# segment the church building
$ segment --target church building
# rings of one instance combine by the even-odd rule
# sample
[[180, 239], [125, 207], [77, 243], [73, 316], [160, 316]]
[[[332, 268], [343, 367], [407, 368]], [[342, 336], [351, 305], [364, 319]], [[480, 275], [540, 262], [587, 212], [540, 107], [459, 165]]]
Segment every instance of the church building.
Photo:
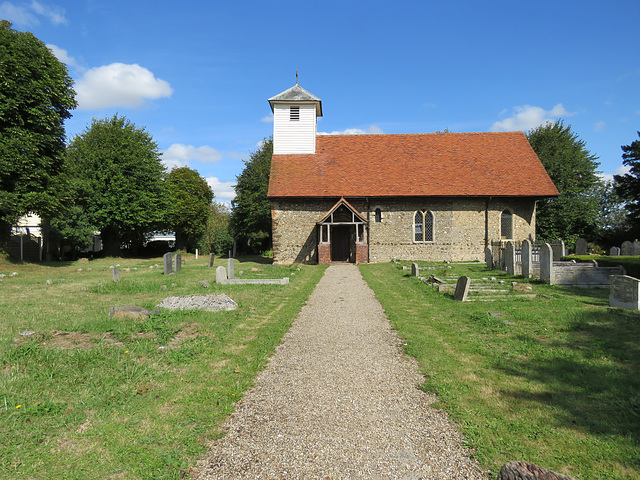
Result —
[[274, 263], [386, 262], [394, 258], [431, 261], [455, 261], [484, 260], [484, 248], [495, 240], [535, 240], [536, 200], [556, 196], [558, 192], [523, 132], [342, 135], [317, 135], [317, 118], [322, 116], [322, 101], [297, 84], [268, 100], [274, 114], [273, 153], [268, 194], [272, 211]]

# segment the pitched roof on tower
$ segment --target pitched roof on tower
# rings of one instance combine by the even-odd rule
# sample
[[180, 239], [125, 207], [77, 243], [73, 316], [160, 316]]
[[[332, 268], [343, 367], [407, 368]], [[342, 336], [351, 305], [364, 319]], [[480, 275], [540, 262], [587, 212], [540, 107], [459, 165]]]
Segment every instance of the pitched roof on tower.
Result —
[[557, 190], [523, 132], [494, 132], [486, 133], [404, 134], [368, 135], [317, 135], [316, 154], [303, 154], [273, 155], [268, 194], [269, 198], [286, 197], [380, 197], [405, 196], [506, 196], [547, 197], [559, 195]]
[[314, 103], [317, 107], [317, 116], [322, 116], [322, 103], [321, 99], [312, 94], [297, 84], [281, 93], [270, 98], [268, 100], [271, 106], [272, 112], [274, 109], [274, 104], [279, 103]]

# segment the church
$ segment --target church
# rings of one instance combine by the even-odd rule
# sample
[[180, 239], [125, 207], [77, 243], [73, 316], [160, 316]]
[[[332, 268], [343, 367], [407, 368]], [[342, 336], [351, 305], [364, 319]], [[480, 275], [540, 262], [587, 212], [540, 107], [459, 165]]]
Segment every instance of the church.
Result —
[[341, 135], [317, 135], [317, 118], [323, 115], [321, 99], [310, 93], [297, 84], [268, 100], [274, 115], [273, 150], [268, 195], [271, 204], [274, 264], [351, 262], [352, 263], [385, 262], [393, 258], [430, 261], [459, 261], [484, 260], [484, 248], [495, 240], [535, 240], [536, 200], [557, 196], [557, 190], [523, 132]]

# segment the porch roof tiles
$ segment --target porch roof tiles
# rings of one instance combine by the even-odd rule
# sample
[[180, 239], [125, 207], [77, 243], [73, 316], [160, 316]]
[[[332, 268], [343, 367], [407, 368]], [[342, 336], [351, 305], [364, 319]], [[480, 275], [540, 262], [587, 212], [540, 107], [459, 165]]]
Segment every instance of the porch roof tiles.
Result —
[[317, 135], [316, 154], [294, 155], [273, 155], [268, 194], [269, 198], [290, 197], [348, 197], [487, 196], [549, 197], [559, 194], [523, 132], [486, 132], [480, 133], [349, 135]]

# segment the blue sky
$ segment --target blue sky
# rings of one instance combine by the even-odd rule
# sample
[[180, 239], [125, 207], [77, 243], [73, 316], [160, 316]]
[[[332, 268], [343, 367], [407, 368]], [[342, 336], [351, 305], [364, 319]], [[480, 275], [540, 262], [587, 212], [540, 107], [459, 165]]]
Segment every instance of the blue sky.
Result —
[[525, 1], [512, 0], [332, 1], [196, 1], [0, 0], [0, 18], [11, 20], [15, 29], [35, 33], [68, 67], [78, 93], [79, 107], [66, 124], [68, 138], [83, 132], [93, 119], [121, 114], [150, 133], [157, 142], [168, 168], [178, 165], [196, 169], [211, 185], [218, 201], [229, 202], [233, 196], [233, 184], [250, 153], [273, 131], [268, 98], [294, 85], [296, 69], [300, 75], [300, 85], [323, 100], [323, 114], [317, 130], [332, 133], [430, 133], [447, 128], [454, 132], [527, 130], [549, 120], [563, 119], [599, 160], [604, 174], [620, 173], [622, 146], [637, 140], [640, 127], [640, 4], [638, 0]]

